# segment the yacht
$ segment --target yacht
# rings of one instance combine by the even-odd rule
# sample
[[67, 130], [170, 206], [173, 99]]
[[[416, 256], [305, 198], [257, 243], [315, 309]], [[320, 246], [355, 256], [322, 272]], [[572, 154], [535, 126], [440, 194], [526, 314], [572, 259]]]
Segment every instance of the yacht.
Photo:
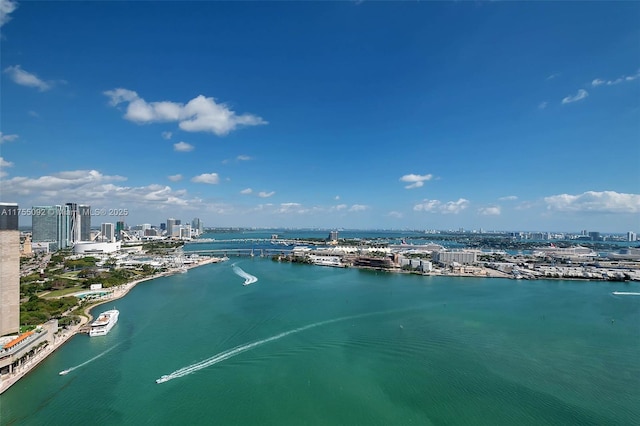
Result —
[[117, 323], [119, 314], [118, 310], [113, 309], [113, 310], [106, 311], [100, 314], [96, 320], [91, 323], [91, 327], [90, 329], [89, 336], [93, 337], [106, 335], [113, 327]]

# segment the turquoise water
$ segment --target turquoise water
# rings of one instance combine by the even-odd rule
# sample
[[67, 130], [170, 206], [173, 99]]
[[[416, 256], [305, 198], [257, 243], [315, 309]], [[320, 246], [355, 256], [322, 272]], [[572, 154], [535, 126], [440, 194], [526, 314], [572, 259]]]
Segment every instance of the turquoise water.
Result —
[[[427, 277], [279, 263], [266, 259], [231, 259], [247, 274], [259, 279], [248, 287], [228, 262], [193, 269], [186, 273], [141, 283], [122, 299], [97, 307], [95, 312], [117, 307], [121, 319], [108, 335], [98, 339], [79, 334], [0, 397], [0, 415], [2, 425], [136, 424], [385, 425], [485, 425], [621, 425], [640, 424], [640, 297], [611, 295], [613, 290], [640, 291], [638, 284], [565, 281], [522, 281], [479, 278]], [[155, 380], [166, 374], [173, 379], [158, 385]], [[74, 368], [64, 377], [58, 372]]]

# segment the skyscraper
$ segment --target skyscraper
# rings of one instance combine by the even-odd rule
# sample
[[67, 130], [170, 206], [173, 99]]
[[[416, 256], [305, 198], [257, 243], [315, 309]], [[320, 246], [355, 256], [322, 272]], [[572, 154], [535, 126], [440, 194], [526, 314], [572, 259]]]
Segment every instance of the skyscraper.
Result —
[[191, 225], [192, 227], [192, 232], [193, 232], [198, 236], [202, 235], [203, 231], [203, 225], [202, 221], [198, 218], [194, 218]]
[[173, 234], [173, 229], [176, 225], [176, 220], [173, 218], [168, 218], [166, 222], [166, 224], [167, 236], [171, 237]]
[[91, 236], [91, 209], [89, 205], [80, 205], [78, 206], [80, 221], [80, 241], [89, 241]]
[[19, 296], [20, 290], [20, 233], [18, 229], [18, 205], [13, 203], [0, 203], [0, 336], [19, 332], [20, 318]]
[[115, 242], [115, 235], [114, 224], [112, 223], [102, 223], [101, 226], [102, 240], [108, 242]]
[[32, 242], [53, 242], [52, 250], [56, 250], [66, 248], [71, 245], [70, 234], [70, 225], [69, 216], [70, 206], [66, 205], [64, 206], [57, 205], [53, 206], [36, 206], [32, 207]]
[[32, 209], [33, 212], [32, 217], [32, 242], [42, 242], [53, 241], [57, 243], [58, 239], [58, 208], [61, 206], [33, 206]]
[[69, 231], [68, 238], [69, 245], [81, 240], [81, 220], [79, 211], [77, 203], [66, 203], [66, 210], [68, 226]]
[[126, 227], [126, 225], [124, 221], [117, 221], [116, 224], [116, 238], [118, 241], [122, 239], [122, 231], [124, 231]]

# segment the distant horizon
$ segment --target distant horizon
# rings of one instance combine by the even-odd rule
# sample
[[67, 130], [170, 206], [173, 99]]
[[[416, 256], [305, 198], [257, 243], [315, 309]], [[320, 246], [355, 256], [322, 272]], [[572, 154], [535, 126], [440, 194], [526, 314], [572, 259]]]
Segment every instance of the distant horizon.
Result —
[[[518, 233], [539, 233], [560, 234], [581, 235], [582, 231], [532, 230], [525, 230], [521, 229], [511, 230], [464, 229], [461, 231], [453, 229], [422, 229], [418, 228], [414, 229], [402, 228], [368, 228], [316, 227], [262, 227], [240, 226], [228, 226], [212, 227], [204, 226], [203, 231], [204, 235], [207, 230], [234, 231], [269, 231], [273, 230], [286, 231], [307, 231], [328, 232], [332, 231], [343, 232], [395, 232], [418, 233], [429, 235], [436, 235], [432, 231], [436, 231], [436, 233], [459, 234], [495, 234]], [[614, 232], [595, 230], [588, 230], [588, 232], [597, 232], [605, 236], [622, 236], [635, 231]], [[19, 225], [18, 229], [23, 232], [26, 230], [31, 230], [31, 225]], [[91, 230], [99, 230], [100, 226], [92, 224]], [[149, 223], [157, 229], [160, 226], [149, 222], [142, 222]], [[127, 223], [127, 226], [134, 226], [142, 224], [142, 223], [134, 225]], [[640, 243], [640, 240], [629, 242]], [[102, 222], [105, 223], [117, 223], [115, 222]]]
[[[640, 120], [640, 2], [39, 2], [0, 0], [0, 102], [3, 106], [0, 133], [0, 196], [24, 207], [79, 201], [106, 212], [128, 209], [127, 222], [164, 221], [168, 217], [200, 217], [204, 223], [227, 228], [248, 222], [257, 227], [388, 229], [604, 229], [619, 233], [640, 231], [640, 149], [638, 127]], [[117, 221], [113, 215], [98, 215], [94, 221]]]

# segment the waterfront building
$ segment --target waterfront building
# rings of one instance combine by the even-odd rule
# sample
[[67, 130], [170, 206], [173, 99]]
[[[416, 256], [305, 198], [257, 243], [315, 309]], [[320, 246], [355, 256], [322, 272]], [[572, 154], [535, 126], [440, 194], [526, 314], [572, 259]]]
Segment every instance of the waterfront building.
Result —
[[329, 237], [329, 241], [333, 242], [337, 242], [338, 240], [338, 231], [330, 231]]
[[473, 251], [438, 251], [433, 253], [433, 259], [437, 262], [441, 264], [451, 264], [455, 262], [461, 264], [465, 265], [469, 265], [477, 263], [477, 252]]
[[18, 205], [13, 203], [0, 203], [0, 208], [3, 214], [0, 217], [0, 336], [19, 332], [20, 318], [19, 296], [20, 290], [20, 233], [18, 229]]
[[102, 223], [101, 226], [102, 241], [107, 242], [114, 242], [115, 240], [115, 235], [114, 224], [112, 223]]
[[192, 221], [191, 226], [195, 236], [199, 236], [203, 234], [203, 222], [198, 218], [194, 218]]
[[627, 241], [629, 242], [633, 242], [637, 241], [637, 237], [635, 232], [629, 231], [627, 234]]
[[74, 254], [105, 254], [117, 252], [121, 249], [122, 241], [112, 241], [98, 242], [88, 241], [86, 242], [80, 242], [75, 244], [73, 248]]
[[191, 239], [192, 237], [192, 230], [190, 225], [183, 225], [175, 227], [178, 229], [178, 237], [181, 239]]

